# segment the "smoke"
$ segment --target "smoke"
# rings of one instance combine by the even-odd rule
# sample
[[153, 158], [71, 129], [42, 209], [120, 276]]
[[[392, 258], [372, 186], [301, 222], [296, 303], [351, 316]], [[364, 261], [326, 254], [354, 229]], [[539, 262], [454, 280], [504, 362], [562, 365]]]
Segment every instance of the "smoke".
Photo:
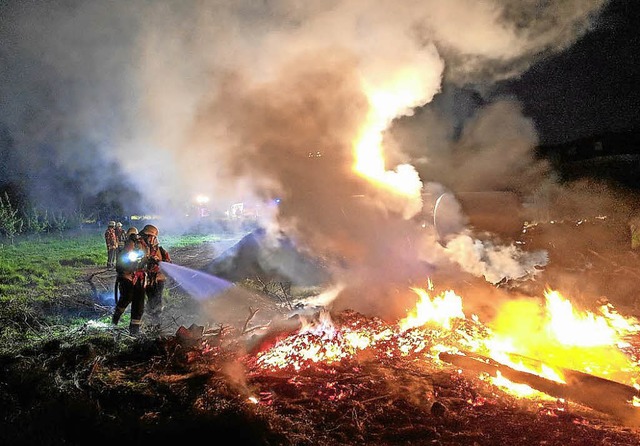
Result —
[[536, 0], [504, 0], [489, 2], [475, 2], [471, 0], [460, 0], [446, 3], [432, 1], [429, 13], [431, 19], [425, 25], [425, 34], [433, 37], [449, 62], [447, 66], [448, 79], [457, 84], [491, 86], [495, 81], [519, 76], [530, 66], [554, 53], [559, 52], [571, 46], [593, 26], [593, 20], [609, 0], [573, 0], [561, 2], [540, 2]]
[[444, 263], [461, 263], [463, 259], [491, 259], [481, 268], [464, 267], [492, 280], [530, 271], [513, 263], [530, 262], [508, 246], [505, 260], [498, 260], [500, 249], [467, 239], [454, 247], [437, 244], [438, 236], [412, 219], [421, 205], [421, 197], [396, 194], [354, 173], [354, 145], [376, 100], [391, 99], [379, 94], [399, 84], [411, 87], [411, 95], [401, 96], [381, 129], [388, 171], [415, 172], [414, 178], [442, 185], [444, 190], [514, 190], [531, 193], [545, 181], [548, 167], [534, 160], [531, 152], [537, 141], [534, 126], [511, 97], [454, 114], [444, 107], [429, 109], [444, 102], [445, 84], [468, 88], [485, 97], [497, 81], [517, 76], [538, 60], [568, 47], [587, 31], [605, 1], [575, 0], [559, 3], [532, 1], [415, 0], [392, 4], [370, 0], [294, 1], [209, 0], [197, 2], [141, 1], [8, 3], [0, 35], [3, 80], [1, 84], [3, 123], [11, 137], [11, 156], [22, 171], [36, 168], [44, 153], [96, 191], [110, 187], [115, 174], [108, 163], [115, 163], [145, 198], [141, 206], [175, 216], [196, 193], [208, 193], [222, 210], [239, 199], [282, 200], [272, 224], [291, 235], [301, 247], [334, 262], [339, 279], [347, 278], [355, 290], [378, 290], [367, 295], [386, 295], [389, 285], [417, 281]]

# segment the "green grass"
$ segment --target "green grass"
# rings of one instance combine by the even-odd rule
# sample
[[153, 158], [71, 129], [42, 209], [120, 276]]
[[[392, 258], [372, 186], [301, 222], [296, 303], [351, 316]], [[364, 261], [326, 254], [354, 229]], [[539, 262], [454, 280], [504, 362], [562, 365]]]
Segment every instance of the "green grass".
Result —
[[[61, 301], [61, 287], [77, 282], [86, 272], [86, 267], [106, 265], [107, 256], [102, 231], [65, 236], [44, 236], [38, 239], [25, 239], [15, 240], [13, 245], [0, 240], [0, 346], [6, 347], [17, 342], [26, 342], [46, 336], [82, 325], [87, 320], [80, 318], [70, 318], [63, 322], [58, 315], [47, 314], [45, 309]], [[190, 246], [219, 240], [220, 236], [191, 234], [180, 236], [163, 235], [161, 242], [167, 249]]]
[[43, 238], [39, 240], [20, 240], [11, 245], [4, 244], [0, 246], [0, 301], [10, 300], [27, 295], [37, 300], [51, 298], [60, 286], [74, 282], [81, 273], [81, 267], [96, 265], [106, 263], [106, 254], [101, 234], [87, 234], [78, 236], [65, 238], [54, 236]]
[[[25, 240], [17, 241], [13, 244], [0, 244], [0, 301], [28, 295], [43, 299], [51, 297], [61, 285], [72, 283], [81, 275], [84, 267], [102, 265], [106, 264], [106, 250], [102, 233], [95, 233], [69, 237], [52, 236], [36, 240]], [[220, 236], [210, 235], [184, 235], [182, 236], [165, 236], [161, 241], [166, 248], [190, 246], [219, 240]]]
[[214, 235], [184, 234], [186, 235], [174, 236], [170, 235], [162, 236], [161, 240], [161, 244], [168, 249], [173, 248], [177, 248], [190, 246], [197, 245], [204, 243], [220, 241], [221, 237], [218, 235]]

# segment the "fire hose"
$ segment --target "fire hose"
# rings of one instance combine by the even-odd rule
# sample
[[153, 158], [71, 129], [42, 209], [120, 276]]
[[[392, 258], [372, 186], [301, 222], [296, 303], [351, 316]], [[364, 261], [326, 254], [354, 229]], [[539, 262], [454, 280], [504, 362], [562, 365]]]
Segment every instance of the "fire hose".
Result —
[[118, 304], [119, 294], [118, 295], [119, 285], [119, 277], [116, 277], [115, 283], [114, 286], [114, 296], [115, 306], [119, 305]]

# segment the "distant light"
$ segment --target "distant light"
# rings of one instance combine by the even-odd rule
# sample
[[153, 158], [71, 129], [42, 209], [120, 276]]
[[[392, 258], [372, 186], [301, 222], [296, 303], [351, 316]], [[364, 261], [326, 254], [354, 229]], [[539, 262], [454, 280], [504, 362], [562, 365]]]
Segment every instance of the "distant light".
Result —
[[204, 204], [209, 202], [209, 197], [204, 195], [198, 195], [195, 197], [195, 201], [199, 204]]
[[133, 221], [140, 220], [157, 220], [161, 219], [161, 216], [157, 215], [132, 215], [128, 218]]

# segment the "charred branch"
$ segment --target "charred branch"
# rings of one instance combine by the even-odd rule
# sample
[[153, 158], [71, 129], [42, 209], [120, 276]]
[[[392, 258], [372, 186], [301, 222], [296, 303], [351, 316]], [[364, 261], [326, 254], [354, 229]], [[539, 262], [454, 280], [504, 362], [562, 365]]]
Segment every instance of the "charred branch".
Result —
[[527, 385], [543, 393], [589, 407], [620, 419], [626, 423], [633, 425], [640, 425], [640, 408], [633, 406], [632, 400], [639, 395], [635, 388], [613, 381], [568, 369], [561, 369], [566, 379], [565, 383], [556, 382], [531, 373], [520, 371], [480, 355], [472, 356], [453, 354], [443, 352], [438, 355], [442, 361], [475, 373], [486, 373], [496, 378], [499, 374], [513, 382]]
[[[259, 277], [256, 277], [255, 280], [259, 283], [262, 288], [262, 292], [266, 295], [278, 299], [282, 303], [287, 306], [288, 310], [293, 310], [293, 307], [291, 291], [291, 285], [292, 285], [290, 281], [271, 282], [266, 282]], [[273, 289], [277, 286], [280, 289]]]

